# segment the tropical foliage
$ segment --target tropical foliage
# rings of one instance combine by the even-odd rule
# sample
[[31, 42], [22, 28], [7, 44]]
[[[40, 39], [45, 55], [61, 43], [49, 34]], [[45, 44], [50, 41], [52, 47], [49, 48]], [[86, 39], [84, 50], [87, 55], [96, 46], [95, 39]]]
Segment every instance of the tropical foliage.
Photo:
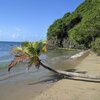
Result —
[[21, 47], [14, 48], [12, 51], [12, 53], [15, 57], [15, 58], [9, 65], [9, 69], [8, 70], [9, 72], [11, 68], [21, 61], [26, 60], [28, 61], [28, 68], [29, 68], [34, 64], [38, 69], [40, 66], [40, 61], [39, 57], [41, 54], [42, 53], [48, 52], [47, 51], [47, 41], [43, 41], [45, 42], [41, 41], [39, 42], [23, 42], [21, 46]]
[[[87, 48], [90, 48], [91, 46], [91, 42], [95, 40], [98, 37], [100, 37], [100, 1], [98, 0], [85, 0], [74, 12], [70, 13], [69, 12], [64, 15], [63, 17], [55, 21], [54, 22], [48, 29], [47, 35], [48, 39], [49, 40], [53, 38], [51, 37], [55, 37], [58, 36], [58, 31], [60, 34], [60, 36], [64, 34], [64, 37], [63, 38], [68, 39], [71, 41], [73, 41], [80, 45], [82, 45]], [[62, 38], [60, 39], [64, 40]]]
[[100, 38], [97, 38], [92, 44], [92, 50], [95, 52], [99, 55], [100, 55]]
[[49, 27], [47, 35], [47, 36], [49, 40], [52, 36], [56, 36], [56, 34], [59, 39], [59, 33], [62, 33], [62, 37], [65, 37], [67, 35], [66, 30], [66, 26], [62, 19], [59, 19], [53, 22], [55, 23]]
[[91, 79], [100, 79], [100, 77], [99, 77], [95, 75], [84, 74], [73, 72], [69, 72], [58, 70], [53, 69], [43, 64], [39, 58], [40, 54], [46, 52], [47, 50], [47, 42], [43, 42], [42, 41], [38, 42], [26, 42], [22, 43], [22, 46], [20, 47], [14, 48], [12, 51], [12, 52], [15, 56], [15, 58], [9, 65], [8, 71], [18, 63], [24, 60], [27, 60], [28, 62], [28, 68], [30, 68], [33, 64], [37, 67], [35, 68], [39, 68], [40, 66], [40, 65], [46, 69], [55, 73], [59, 75], [61, 77], [59, 78], [68, 77], [66, 78], [70, 77], [72, 79], [76, 77], [79, 78], [77, 77], [82, 78], [86, 78], [90, 80]]

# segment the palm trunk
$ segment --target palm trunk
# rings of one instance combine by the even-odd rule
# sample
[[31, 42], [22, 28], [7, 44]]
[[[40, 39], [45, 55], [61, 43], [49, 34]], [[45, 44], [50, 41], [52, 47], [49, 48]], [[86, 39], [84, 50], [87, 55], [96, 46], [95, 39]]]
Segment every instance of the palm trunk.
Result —
[[52, 72], [60, 74], [57, 72], [57, 71], [45, 65], [40, 61], [39, 61], [41, 66], [48, 70], [52, 71]]
[[100, 80], [100, 75], [87, 74], [85, 74], [74, 72], [70, 72], [57, 70], [58, 73], [63, 75], [66, 76], [76, 77], [83, 78], [92, 79], [96, 79]]
[[70, 72], [58, 70], [53, 69], [45, 65], [40, 61], [40, 65], [46, 69], [51, 71], [60, 75], [72, 77], [84, 78], [91, 79], [95, 79], [99, 80], [100, 78], [100, 76], [87, 74], [83, 74], [75, 72]]

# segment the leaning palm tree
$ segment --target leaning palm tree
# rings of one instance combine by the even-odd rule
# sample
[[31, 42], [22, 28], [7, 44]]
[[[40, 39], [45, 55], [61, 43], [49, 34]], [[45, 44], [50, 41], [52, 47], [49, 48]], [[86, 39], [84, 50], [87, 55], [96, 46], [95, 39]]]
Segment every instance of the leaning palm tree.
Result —
[[21, 46], [21, 47], [14, 48], [12, 51], [12, 52], [15, 57], [13, 61], [11, 61], [10, 65], [9, 63], [8, 71], [10, 71], [12, 67], [13, 67], [18, 63], [25, 60], [26, 61], [28, 62], [28, 69], [34, 64], [36, 68], [39, 68], [41, 66], [49, 70], [62, 76], [71, 76], [71, 78], [76, 77], [84, 78], [95, 79], [100, 79], [100, 76], [92, 75], [88, 74], [84, 74], [73, 72], [69, 72], [58, 70], [53, 69], [43, 64], [41, 60], [40, 61], [39, 56], [40, 56], [42, 52], [43, 53], [47, 52], [48, 46], [47, 47], [47, 43], [45, 40], [44, 42], [42, 41], [38, 42], [23, 42]]
[[28, 62], [28, 69], [34, 64], [36, 68], [39, 68], [41, 66], [47, 69], [56, 73], [59, 73], [57, 71], [51, 68], [50, 68], [43, 64], [39, 58], [39, 57], [41, 54], [42, 53], [48, 52], [47, 51], [47, 47], [48, 49], [47, 45], [47, 41], [42, 41], [38, 42], [23, 42], [21, 46], [21, 47], [14, 48], [12, 51], [12, 53], [15, 57], [13, 61], [9, 64], [8, 71], [10, 71], [10, 69], [16, 65], [18, 63], [22, 61], [27, 60]]

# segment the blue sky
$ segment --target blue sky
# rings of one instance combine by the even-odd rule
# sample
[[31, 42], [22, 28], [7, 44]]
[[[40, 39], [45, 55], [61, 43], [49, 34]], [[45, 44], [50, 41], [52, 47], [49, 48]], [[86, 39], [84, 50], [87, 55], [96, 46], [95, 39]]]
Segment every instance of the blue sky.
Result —
[[61, 18], [66, 12], [71, 12], [75, 10], [77, 6], [83, 2], [85, 0], [0, 0], [0, 41], [32, 41], [45, 40], [46, 38], [46, 33], [48, 28], [57, 18]]

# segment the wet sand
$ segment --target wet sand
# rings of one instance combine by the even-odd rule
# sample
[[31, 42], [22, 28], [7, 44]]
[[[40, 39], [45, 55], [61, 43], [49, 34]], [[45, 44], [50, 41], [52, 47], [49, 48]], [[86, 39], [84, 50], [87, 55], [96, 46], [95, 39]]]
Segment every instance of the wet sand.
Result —
[[[3, 72], [5, 71], [0, 70], [0, 75], [1, 73], [0, 80], [0, 100], [29, 100], [37, 96], [38, 95], [39, 95], [44, 91], [48, 90], [53, 84], [55, 84], [54, 82], [56, 81], [58, 77], [57, 77], [47, 70], [41, 67], [37, 72], [33, 66], [32, 69], [31, 68], [30, 72], [26, 72], [25, 67], [26, 69], [26, 65], [23, 65], [21, 64], [17, 66], [13, 69], [12, 68], [10, 75], [7, 71], [7, 69], [5, 73]], [[75, 51], [74, 53], [72, 52], [67, 52], [66, 56], [65, 54], [64, 56], [62, 54], [63, 52], [60, 54], [59, 53], [59, 52], [56, 54], [57, 56], [55, 60], [55, 57], [54, 57], [52, 62], [54, 62], [54, 66], [50, 66], [49, 64], [49, 66], [54, 68], [57, 69], [61, 67], [59, 66], [63, 64], [63, 68], [60, 69], [66, 69], [75, 67], [75, 63], [72, 63], [72, 61], [68, 61], [67, 56], [68, 58], [68, 54], [71, 55], [68, 53], [72, 53], [74, 54], [77, 52]], [[63, 57], [64, 57], [64, 62], [60, 62], [61, 64], [58, 63], [61, 59], [61, 56], [60, 56], [57, 55], [62, 55], [62, 58]], [[52, 55], [55, 56], [56, 52]], [[58, 60], [59, 57], [59, 61]], [[44, 61], [43, 63], [45, 63]]]
[[1, 82], [0, 85], [0, 100], [29, 100], [33, 98], [41, 93], [45, 90], [51, 87], [53, 83], [51, 81], [51, 83], [47, 81], [47, 82], [45, 81], [50, 78], [48, 77], [46, 80], [46, 78], [45, 79], [41, 79], [37, 81], [35, 81], [31, 79], [30, 80], [14, 81], [12, 78], [7, 80], [6, 82]]
[[[30, 100], [100, 100], [100, 81], [98, 82], [93, 81], [89, 81], [85, 80], [86, 81], [79, 79], [79, 80], [63, 79], [57, 82], [49, 89], [44, 92], [43, 92], [39, 95], [36, 97]], [[96, 56], [95, 54], [91, 52], [80, 64], [78, 64], [76, 68], [78, 72], [84, 72], [92, 74], [99, 74], [100, 76], [100, 56]]]
[[[81, 91], [81, 87], [83, 87], [86, 88], [84, 89], [82, 91], [88, 93], [84, 90], [87, 89], [92, 88], [92, 86], [90, 87], [87, 86], [91, 85], [87, 82], [75, 81], [67, 79], [65, 79], [58, 81], [57, 77], [56, 76], [49, 73], [50, 75], [47, 76], [47, 73], [45, 77], [45, 73], [43, 76], [43, 71], [41, 71], [42, 69], [34, 73], [28, 73], [22, 74], [12, 77], [9, 78], [5, 80], [1, 81], [0, 82], [0, 100], [36, 100], [34, 99], [39, 100], [66, 100], [67, 96], [69, 98], [71, 94], [71, 97], [74, 98], [74, 92], [76, 96], [77, 95], [82, 92]], [[82, 68], [80, 64], [85, 63], [83, 62], [87, 60], [88, 57], [90, 59], [92, 55], [94, 58], [96, 58], [96, 62], [98, 58], [92, 54], [91, 54], [87, 57], [84, 60], [84, 57], [88, 55], [87, 54], [82, 57], [77, 58], [79, 59], [67, 59], [63, 62], [67, 62], [64, 64], [71, 67], [68, 68], [75, 68], [76, 65], [78, 70], [83, 70], [88, 71], [90, 68], [87, 69], [86, 65], [85, 64], [86, 69], [84, 69], [84, 65]], [[35, 77], [39, 74], [41, 74], [41, 77]], [[94, 84], [93, 86], [94, 88], [95, 83], [90, 83], [92, 84]], [[84, 86], [86, 85], [84, 84], [89, 84], [85, 87]], [[74, 99], [67, 99], [70, 100], [74, 100]], [[82, 86], [80, 87], [78, 89], [78, 86]], [[95, 61], [95, 59], [94, 59], [91, 60]], [[65, 68], [66, 67], [62, 68], [65, 69]], [[95, 70], [96, 71], [100, 69]], [[76, 98], [75, 100], [78, 100]], [[80, 92], [78, 92], [79, 90]], [[85, 100], [87, 100], [86, 98]], [[48, 71], [47, 72], [48, 74]], [[56, 82], [57, 81], [59, 82]], [[98, 88], [98, 85], [97, 86]]]

